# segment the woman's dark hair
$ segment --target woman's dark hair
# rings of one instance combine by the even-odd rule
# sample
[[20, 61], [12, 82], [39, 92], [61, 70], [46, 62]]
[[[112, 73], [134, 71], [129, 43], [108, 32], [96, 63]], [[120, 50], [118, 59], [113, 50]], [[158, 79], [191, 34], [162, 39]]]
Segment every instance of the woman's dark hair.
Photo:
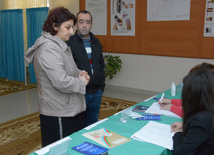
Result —
[[53, 35], [56, 35], [57, 31], [53, 28], [56, 26], [56, 27], [60, 27], [63, 22], [68, 21], [72, 19], [74, 23], [74, 26], [76, 22], [75, 15], [74, 15], [67, 9], [63, 7], [56, 7], [58, 8], [51, 9], [48, 14], [48, 16], [42, 28], [42, 30], [50, 33]]
[[205, 68], [202, 68], [191, 72], [185, 77], [183, 79], [182, 99], [183, 115], [184, 115], [183, 122], [183, 131], [184, 135], [182, 136], [185, 136], [187, 131], [187, 123], [190, 118], [197, 113], [201, 111], [207, 111], [213, 115], [214, 117], [214, 74], [209, 69]]
[[201, 64], [199, 64], [192, 68], [189, 72], [189, 73], [196, 70], [204, 68], [205, 69], [207, 69], [211, 71], [211, 73], [212, 71], [214, 75], [214, 65], [209, 63], [204, 62]]

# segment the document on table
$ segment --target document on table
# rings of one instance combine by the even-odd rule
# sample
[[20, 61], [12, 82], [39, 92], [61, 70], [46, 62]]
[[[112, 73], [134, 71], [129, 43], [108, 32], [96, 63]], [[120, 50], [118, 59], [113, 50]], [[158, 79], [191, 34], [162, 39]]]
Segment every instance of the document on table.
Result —
[[143, 141], [157, 145], [164, 147], [170, 150], [174, 149], [173, 148], [173, 142], [172, 138], [175, 132], [171, 133], [171, 129], [170, 125], [159, 123], [152, 121], [150, 121], [142, 128], [137, 132], [130, 137], [136, 140]]
[[172, 112], [167, 110], [160, 110], [160, 106], [158, 102], [154, 102], [145, 112], [146, 113], [158, 114], [162, 115], [160, 114], [168, 116], [176, 117], [181, 118], [179, 116]]
[[131, 141], [131, 139], [125, 137], [119, 134], [113, 132], [107, 129], [103, 128], [101, 129], [89, 132], [82, 134], [84, 136], [104, 146], [109, 148], [113, 148], [114, 147], [125, 143]]

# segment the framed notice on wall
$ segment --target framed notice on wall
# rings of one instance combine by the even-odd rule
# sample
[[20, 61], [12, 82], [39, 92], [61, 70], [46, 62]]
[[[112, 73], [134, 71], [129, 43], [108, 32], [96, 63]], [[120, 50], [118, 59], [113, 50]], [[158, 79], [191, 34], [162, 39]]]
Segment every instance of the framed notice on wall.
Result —
[[214, 0], [206, 0], [206, 4], [205, 15], [205, 19], [204, 32], [204, 36], [207, 37], [214, 37]]
[[147, 21], [166, 21], [183, 20], [190, 20], [190, 0], [147, 0]]
[[93, 34], [98, 35], [107, 35], [107, 1], [105, 0], [95, 0], [97, 1], [91, 0], [87, 0], [85, 1], [86, 5], [86, 10], [90, 12], [92, 15], [93, 19], [93, 23], [92, 27], [91, 32], [93, 32]]
[[111, 0], [111, 35], [119, 36], [121, 35], [130, 36], [134, 36], [135, 34], [135, 0]]

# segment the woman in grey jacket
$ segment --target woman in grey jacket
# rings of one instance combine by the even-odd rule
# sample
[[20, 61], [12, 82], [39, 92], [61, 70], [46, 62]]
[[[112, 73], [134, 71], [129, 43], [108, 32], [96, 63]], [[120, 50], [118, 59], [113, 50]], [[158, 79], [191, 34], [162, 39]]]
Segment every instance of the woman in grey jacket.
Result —
[[75, 16], [69, 12], [70, 11], [63, 7], [59, 7], [49, 11], [48, 17], [44, 24], [42, 28], [43, 31], [41, 37], [37, 39], [34, 45], [26, 52], [24, 56], [26, 61], [34, 64], [34, 70], [36, 75], [38, 92], [39, 98], [39, 107], [41, 127], [42, 139], [42, 145], [43, 147], [58, 140], [71, 134], [85, 127], [84, 120], [84, 112], [86, 108], [85, 100], [84, 95], [86, 91], [86, 86], [88, 83], [90, 78], [86, 71], [80, 71], [77, 67], [75, 63], [70, 49], [65, 42], [73, 35], [73, 27], [75, 23]]

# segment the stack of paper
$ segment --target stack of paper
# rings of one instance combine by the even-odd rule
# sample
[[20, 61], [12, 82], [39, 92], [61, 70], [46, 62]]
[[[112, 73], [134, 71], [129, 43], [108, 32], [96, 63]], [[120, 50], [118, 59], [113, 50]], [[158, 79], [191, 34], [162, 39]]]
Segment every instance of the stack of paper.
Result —
[[144, 112], [147, 113], [156, 114], [169, 116], [181, 118], [179, 116], [172, 112], [167, 110], [160, 110], [161, 106], [157, 103], [159, 102], [155, 102]]
[[151, 121], [148, 123], [142, 128], [137, 132], [130, 137], [136, 140], [143, 141], [154, 144], [164, 147], [170, 150], [172, 150], [173, 146], [173, 142], [172, 138], [174, 134], [170, 132], [171, 128], [170, 125], [168, 125]]

